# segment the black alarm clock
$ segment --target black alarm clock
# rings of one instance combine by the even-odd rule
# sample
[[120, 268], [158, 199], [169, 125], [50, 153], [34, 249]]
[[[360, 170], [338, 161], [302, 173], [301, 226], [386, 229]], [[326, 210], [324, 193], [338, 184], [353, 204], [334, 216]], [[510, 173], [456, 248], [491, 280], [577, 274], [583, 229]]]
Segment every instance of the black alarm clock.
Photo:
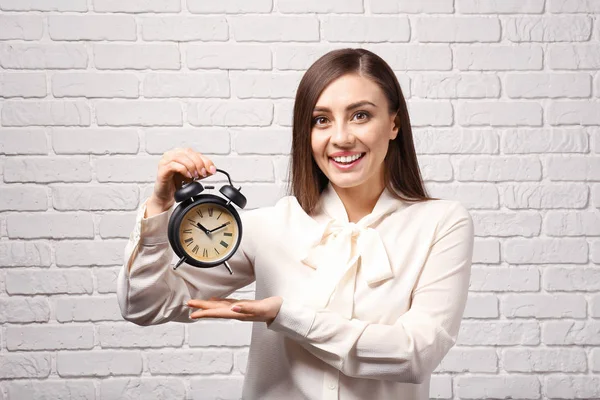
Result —
[[173, 250], [180, 259], [172, 269], [176, 269], [184, 262], [197, 268], [211, 268], [224, 263], [230, 274], [234, 273], [227, 262], [233, 255], [240, 245], [242, 236], [242, 223], [239, 215], [232, 203], [243, 209], [248, 201], [240, 191], [241, 187], [235, 189], [228, 173], [219, 169], [215, 170], [227, 176], [230, 185], [223, 185], [219, 190], [224, 197], [202, 192], [206, 189], [213, 189], [213, 186], [203, 186], [200, 182], [193, 180], [184, 185], [175, 192], [175, 201], [179, 203], [171, 214], [168, 225], [168, 239]]

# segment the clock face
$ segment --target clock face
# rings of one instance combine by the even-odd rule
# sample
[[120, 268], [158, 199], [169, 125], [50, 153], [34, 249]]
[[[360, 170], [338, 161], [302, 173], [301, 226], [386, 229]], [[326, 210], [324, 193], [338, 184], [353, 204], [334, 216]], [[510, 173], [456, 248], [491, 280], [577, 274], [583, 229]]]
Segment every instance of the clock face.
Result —
[[187, 254], [190, 257], [198, 261], [206, 263], [216, 262], [227, 259], [229, 255], [236, 248], [236, 244], [239, 239], [239, 227], [236, 219], [226, 207], [213, 203], [201, 203], [189, 209], [183, 216], [179, 229], [179, 239], [181, 247]]

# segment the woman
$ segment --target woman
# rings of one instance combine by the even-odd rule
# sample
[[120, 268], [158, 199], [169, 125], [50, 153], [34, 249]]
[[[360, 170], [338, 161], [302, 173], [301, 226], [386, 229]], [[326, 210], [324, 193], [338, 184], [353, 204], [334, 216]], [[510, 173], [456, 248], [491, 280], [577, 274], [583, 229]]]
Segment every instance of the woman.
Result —
[[[243, 394], [243, 399], [428, 399], [430, 376], [451, 347], [455, 344], [467, 297], [473, 247], [473, 222], [467, 210], [457, 201], [431, 199], [426, 193], [419, 171], [406, 104], [395, 74], [380, 57], [364, 49], [342, 49], [325, 54], [307, 70], [297, 90], [294, 110], [290, 176], [291, 193], [272, 206], [241, 212], [244, 230], [241, 246], [229, 262], [235, 274], [230, 275], [224, 267], [201, 270], [184, 264], [176, 270], [169, 268], [172, 257], [167, 238], [167, 222], [174, 205], [173, 195], [177, 182], [215, 173], [214, 164], [205, 156], [190, 149], [176, 149], [163, 154], [153, 195], [139, 208], [136, 226], [125, 251], [125, 263], [118, 279], [118, 296], [123, 318], [143, 326], [171, 321], [188, 322], [207, 317], [254, 321]], [[256, 300], [226, 299], [227, 294], [256, 281]]]

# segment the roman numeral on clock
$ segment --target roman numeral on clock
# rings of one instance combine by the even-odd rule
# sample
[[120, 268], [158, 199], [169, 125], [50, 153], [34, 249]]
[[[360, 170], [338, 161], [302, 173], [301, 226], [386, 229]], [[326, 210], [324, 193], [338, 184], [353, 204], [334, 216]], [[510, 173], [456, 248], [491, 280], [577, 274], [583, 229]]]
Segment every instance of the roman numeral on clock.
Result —
[[224, 242], [226, 241], [221, 241], [220, 243], [223, 247], [227, 248], [228, 247], [228, 243]]

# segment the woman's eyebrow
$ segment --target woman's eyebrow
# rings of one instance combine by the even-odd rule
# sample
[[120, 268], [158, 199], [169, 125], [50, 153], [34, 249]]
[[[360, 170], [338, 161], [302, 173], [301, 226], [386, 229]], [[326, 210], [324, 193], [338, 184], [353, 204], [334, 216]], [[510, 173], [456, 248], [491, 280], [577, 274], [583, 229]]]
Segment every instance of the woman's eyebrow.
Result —
[[[378, 107], [373, 103], [372, 102], [365, 100], [357, 102], [351, 104], [346, 107], [346, 111], [347, 111], [366, 105], [370, 105], [374, 107]], [[313, 112], [319, 112], [317, 111], [324, 112], [329, 112], [330, 110], [329, 108], [325, 107], [318, 107], [318, 106], [314, 108]]]

